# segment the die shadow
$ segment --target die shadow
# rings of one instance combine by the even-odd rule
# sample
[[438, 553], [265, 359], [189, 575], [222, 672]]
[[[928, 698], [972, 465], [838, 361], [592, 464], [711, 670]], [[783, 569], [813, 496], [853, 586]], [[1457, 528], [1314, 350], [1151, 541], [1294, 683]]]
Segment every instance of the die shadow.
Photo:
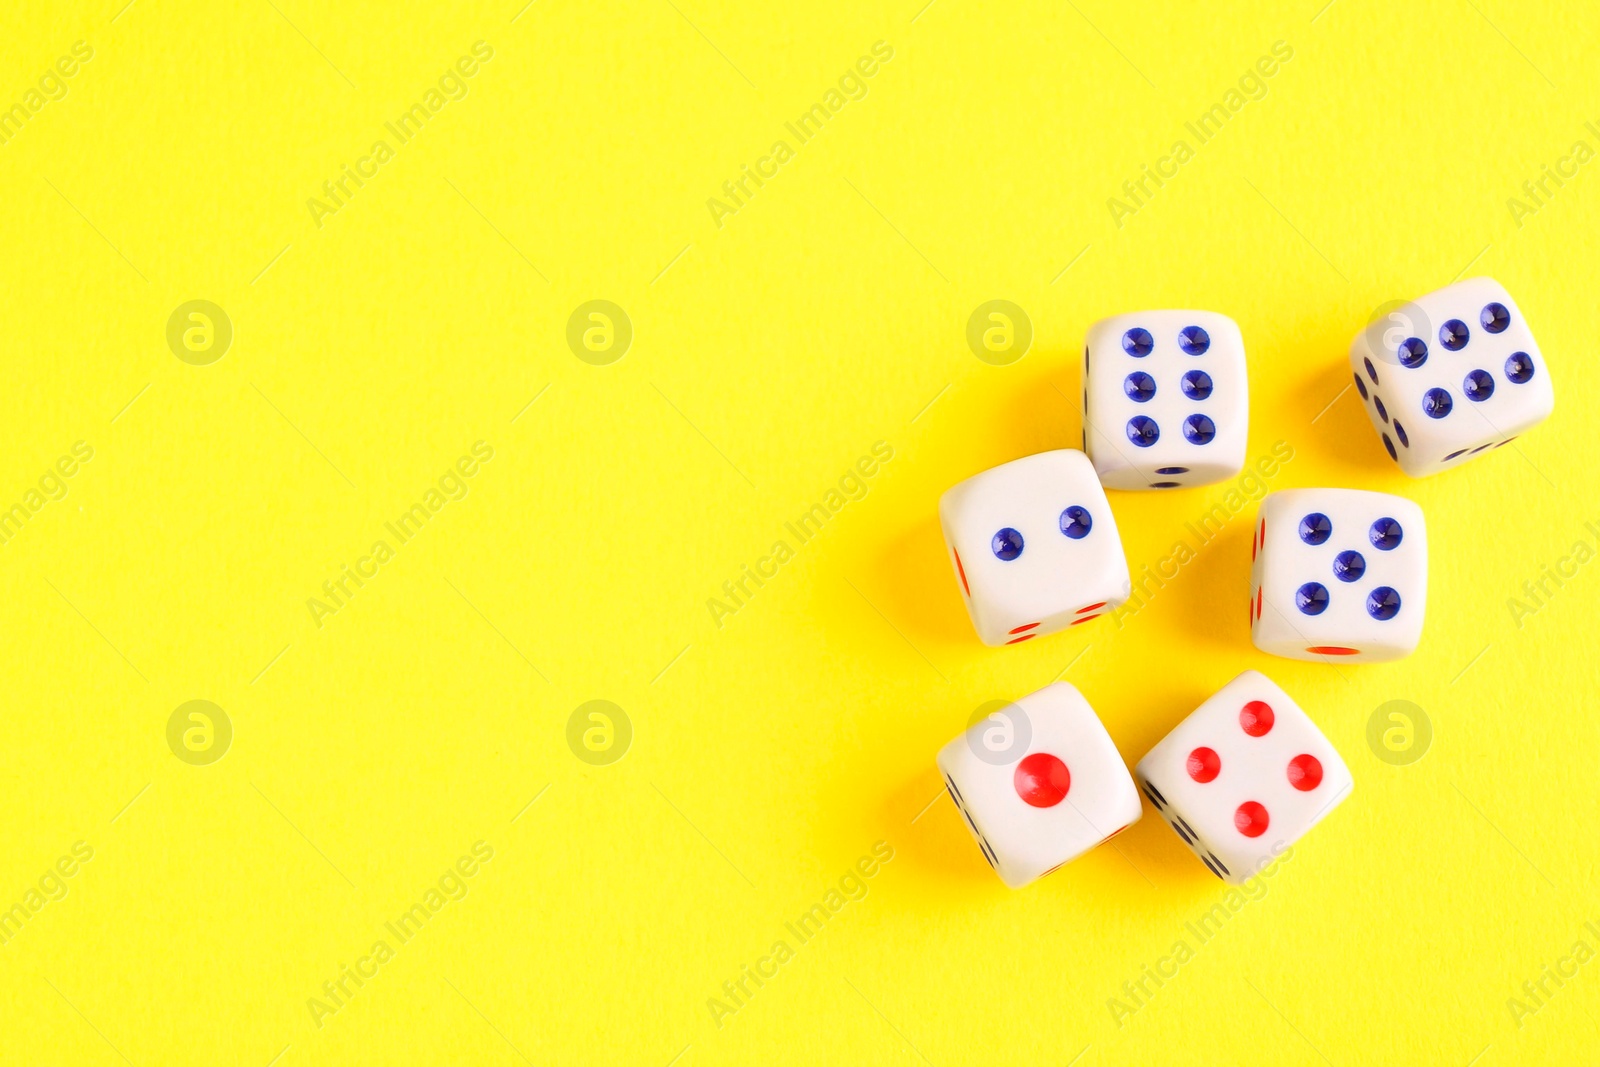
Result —
[[[1157, 617], [1143, 620], [1147, 624], [1183, 632], [1185, 641], [1215, 653], [1225, 659], [1236, 659], [1239, 649], [1251, 647], [1250, 618], [1252, 547], [1260, 502], [1247, 499], [1246, 505], [1221, 528], [1181, 569], [1176, 577], [1155, 593], [1143, 610]], [[1193, 545], [1192, 534], [1183, 539]]]
[[1395, 464], [1391, 461], [1367, 414], [1366, 405], [1355, 386], [1345, 352], [1316, 358], [1312, 370], [1293, 386], [1294, 403], [1312, 419], [1305, 432], [1296, 434], [1289, 440], [1297, 449], [1297, 459], [1314, 457], [1323, 474], [1322, 482], [1335, 485], [1350, 485], [1385, 490], [1406, 480]]
[[878, 583], [887, 590], [893, 605], [884, 609], [910, 634], [910, 639], [920, 647], [949, 646], [977, 640], [962, 603], [960, 589], [935, 513], [931, 513], [885, 546], [876, 561]]
[[1069, 351], [1064, 353], [1051, 353], [1042, 364], [1042, 369], [1008, 394], [1006, 426], [1021, 431], [1018, 450], [1010, 458], [1016, 458], [1036, 452], [1062, 448], [1081, 449], [1083, 444], [1082, 399], [1083, 380], [1078, 357]]
[[[1142, 819], [1123, 833], [1090, 854], [1104, 853], [1124, 882], [1151, 890], [1151, 901], [1167, 901], [1174, 894], [1196, 899], [1206, 897], [1220, 884], [1179, 837], [1160, 811], [1140, 791]], [[1131, 706], [1126, 700], [1103, 714], [1131, 775], [1140, 756], [1149, 751], [1211, 694], [1205, 687], [1186, 679], [1153, 680], [1140, 688], [1138, 702]]]
[[996, 878], [988, 866], [949, 795], [942, 778], [931, 762], [928, 769], [896, 784], [879, 797], [878, 821], [880, 825], [899, 828], [897, 836], [889, 838], [901, 856], [928, 878], [970, 890]]
[[[964, 645], [975, 640], [952, 562], [938, 520], [938, 496], [934, 496], [919, 520], [886, 546], [876, 561], [879, 580], [888, 592], [894, 609], [888, 613], [906, 628], [914, 642], [930, 641], [937, 645]], [[1081, 414], [1074, 391], [1080, 387], [1072, 353], [1051, 352], [1041, 363], [1041, 370], [1007, 391], [1003, 417], [986, 438], [988, 445], [957, 467], [943, 490], [992, 467], [1044, 451], [1081, 447]]]

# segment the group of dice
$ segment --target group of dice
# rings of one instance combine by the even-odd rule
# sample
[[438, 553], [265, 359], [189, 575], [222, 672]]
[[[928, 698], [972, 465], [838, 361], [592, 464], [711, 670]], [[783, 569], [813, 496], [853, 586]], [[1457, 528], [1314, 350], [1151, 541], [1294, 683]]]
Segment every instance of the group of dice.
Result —
[[[1114, 316], [1089, 328], [1084, 361], [1083, 450], [1046, 451], [992, 468], [951, 488], [940, 498], [940, 522], [963, 599], [979, 637], [990, 646], [1017, 644], [1095, 619], [1129, 599], [1130, 575], [1105, 489], [1164, 489], [1205, 484], [1236, 476], [1244, 464], [1248, 413], [1244, 345], [1236, 322], [1215, 312], [1162, 310]], [[1140, 790], [1215, 875], [1237, 885], [1285, 851], [1350, 792], [1352, 776], [1337, 752], [1303, 710], [1264, 675], [1246, 670], [1189, 715], [1136, 765], [1137, 787], [1093, 709], [1070, 683], [1055, 683], [978, 722], [942, 749], [937, 760], [949, 791], [989, 863], [1013, 889], [1028, 884], [1119, 832], [1142, 816]], [[1420, 640], [1426, 604], [1427, 536], [1421, 508], [1403, 496], [1327, 487], [1279, 491], [1265, 497], [1251, 535], [1250, 621], [1253, 644], [1272, 655], [1323, 662], [1378, 662], [1407, 656]], [[1554, 394], [1544, 360], [1514, 301], [1497, 281], [1476, 277], [1396, 307], [1358, 333], [1349, 350], [1354, 384], [1389, 455], [1413, 478], [1436, 473], [1510, 441], [1551, 414]]]

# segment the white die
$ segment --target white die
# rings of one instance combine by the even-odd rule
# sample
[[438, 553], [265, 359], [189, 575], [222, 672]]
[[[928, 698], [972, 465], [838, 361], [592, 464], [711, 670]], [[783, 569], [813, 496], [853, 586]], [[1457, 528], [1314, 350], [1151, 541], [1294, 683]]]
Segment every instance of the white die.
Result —
[[1193, 310], [1154, 310], [1119, 315], [1096, 322], [1088, 331], [1084, 356], [1084, 446], [1104, 486], [1114, 489], [1135, 490], [1197, 486], [1224, 480], [1240, 473], [1245, 457], [1248, 416], [1247, 376], [1243, 341], [1238, 325], [1225, 314]]
[[1350, 358], [1355, 384], [1385, 448], [1408, 476], [1421, 478], [1461, 463], [1493, 446], [1502, 445], [1543, 421], [1553, 410], [1553, 390], [1548, 368], [1521, 312], [1504, 287], [1491, 278], [1479, 277], [1456, 283], [1401, 306], [1370, 324], [1351, 343]]
[[1074, 686], [1060, 681], [1013, 702], [959, 735], [941, 750], [936, 761], [953, 800], [986, 859], [1009, 888], [1018, 889], [1066, 863], [1136, 822], [1143, 813], [1137, 790], [1119, 754], [1093, 709]]
[[1015, 644], [1093, 619], [1123, 603], [1130, 596], [1130, 578], [1117, 528], [1104, 492], [1085, 454], [1075, 450], [1058, 450], [1036, 454], [989, 469], [945, 491], [939, 502], [940, 522], [960, 590], [978, 636], [989, 646]]
[[1351, 489], [1298, 489], [1271, 493], [1263, 500], [1253, 535], [1250, 613], [1252, 640], [1260, 650], [1283, 657], [1320, 662], [1384, 662], [1411, 654], [1419, 642], [1426, 611], [1428, 549], [1422, 509], [1413, 501], [1389, 494]]
[[1202, 704], [1139, 761], [1134, 775], [1160, 814], [1214, 874], [1231, 884], [1239, 885], [1288, 849], [1349, 794], [1354, 782], [1338, 752], [1299, 707], [1265, 675], [1246, 670]]

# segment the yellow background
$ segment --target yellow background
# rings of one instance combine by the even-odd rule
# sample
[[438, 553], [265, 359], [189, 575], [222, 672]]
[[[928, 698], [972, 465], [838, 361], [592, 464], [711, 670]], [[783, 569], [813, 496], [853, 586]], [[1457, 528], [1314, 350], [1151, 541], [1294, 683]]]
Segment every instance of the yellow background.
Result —
[[[94, 54], [0, 151], [5, 337], [0, 412], [0, 502], [18, 502], [78, 440], [95, 453], [0, 551], [4, 677], [0, 899], [19, 902], [79, 840], [94, 854], [0, 951], [0, 1060], [18, 1063], [869, 1063], [1576, 1062], [1600, 1027], [1594, 963], [1518, 1020], [1506, 1004], [1596, 926], [1594, 606], [1600, 567], [1586, 564], [1534, 614], [1516, 620], [1506, 601], [1596, 534], [1594, 303], [1600, 167], [1587, 166], [1519, 225], [1506, 203], [1600, 120], [1599, 14], [1497, 0], [1212, 5], [823, 3], [783, 7], [689, 1], [319, 5], [299, 0], [114, 0], [7, 11], [0, 39], [0, 102], [18, 101], [80, 39]], [[1419, 651], [1395, 665], [1330, 667], [1269, 658], [1249, 645], [1244, 610], [1251, 505], [1139, 613], [1001, 651], [981, 647], [966, 621], [934, 522], [941, 490], [994, 463], [1079, 441], [1077, 350], [1094, 318], [1159, 305], [1216, 308], [1240, 321], [1250, 354], [1252, 460], [1284, 440], [1296, 453], [1271, 486], [1370, 486], [1421, 501], [1433, 539], [1430, 616]], [[1155, 817], [1025, 892], [1004, 890], [941, 795], [933, 756], [979, 706], [1067, 677], [1088, 695], [1130, 765], [1206, 695], [1246, 667], [1266, 670], [1318, 720], [1353, 770], [1355, 793], [1206, 945], [1185, 932], [1225, 891]], [[1506, 283], [1540, 337], [1559, 399], [1550, 422], [1510, 447], [1422, 483], [1397, 473], [1347, 387], [1346, 345], [1374, 309], [1472, 273]], [[336, 614], [316, 622], [306, 604], [481, 439], [494, 458]], [[307, 1005], [480, 840], [495, 852], [452, 901], [320, 1027]], [[719, 228], [707, 204], [881, 40], [894, 50], [866, 87]], [[1222, 495], [1223, 487], [1111, 497], [1135, 576]], [[1033, 347], [1007, 367], [981, 363], [964, 339], [974, 307], [1011, 299], [1032, 319]], [[1367, 747], [1367, 719], [1392, 698], [1420, 704], [1436, 733], [1421, 761], [1393, 767]], [[624, 759], [593, 767], [568, 750], [567, 717], [594, 698], [620, 705], [635, 731]], [[235, 736], [220, 762], [191, 767], [167, 747], [168, 716], [193, 698], [224, 708]], [[567, 317], [594, 298], [625, 308], [635, 336], [620, 361], [595, 367], [567, 348]], [[222, 359], [194, 367], [167, 348], [167, 317], [191, 298], [223, 307], [235, 334]], [[809, 544], [783, 530], [880, 440], [895, 455]], [[407, 145], [384, 130], [481, 39], [494, 54]], [[1205, 146], [1184, 130], [1279, 40], [1294, 54]], [[784, 931], [880, 841], [895, 855], [807, 945]], [[1197, 155], [1119, 228], [1106, 202], [1183, 137]], [[706, 602], [783, 537], [795, 555], [719, 628]], [[306, 203], [383, 137], [396, 155], [319, 227]], [[795, 956], [719, 1027], [706, 1003], [783, 937]], [[1120, 1026], [1106, 1003], [1183, 938], [1196, 956]]]

